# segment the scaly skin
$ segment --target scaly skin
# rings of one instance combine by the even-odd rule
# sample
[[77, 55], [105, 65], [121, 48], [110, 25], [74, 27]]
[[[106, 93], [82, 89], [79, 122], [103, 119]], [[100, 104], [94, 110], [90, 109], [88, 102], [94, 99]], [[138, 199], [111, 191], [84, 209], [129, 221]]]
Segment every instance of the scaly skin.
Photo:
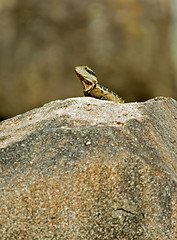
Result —
[[124, 99], [123, 101], [117, 94], [106, 88], [98, 84], [97, 78], [96, 75], [89, 67], [85, 66], [76, 66], [75, 69], [76, 74], [80, 80], [83, 86], [84, 95], [104, 100], [107, 100], [112, 101], [118, 103], [124, 103]]

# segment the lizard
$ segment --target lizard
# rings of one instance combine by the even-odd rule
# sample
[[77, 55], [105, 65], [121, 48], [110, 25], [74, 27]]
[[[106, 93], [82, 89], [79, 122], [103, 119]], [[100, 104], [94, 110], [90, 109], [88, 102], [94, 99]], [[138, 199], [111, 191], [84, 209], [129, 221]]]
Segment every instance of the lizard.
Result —
[[75, 72], [81, 82], [83, 86], [84, 96], [88, 96], [93, 97], [99, 99], [112, 101], [118, 103], [124, 103], [124, 101], [122, 98], [112, 91], [98, 84], [98, 82], [96, 74], [87, 66], [76, 66], [75, 68]]

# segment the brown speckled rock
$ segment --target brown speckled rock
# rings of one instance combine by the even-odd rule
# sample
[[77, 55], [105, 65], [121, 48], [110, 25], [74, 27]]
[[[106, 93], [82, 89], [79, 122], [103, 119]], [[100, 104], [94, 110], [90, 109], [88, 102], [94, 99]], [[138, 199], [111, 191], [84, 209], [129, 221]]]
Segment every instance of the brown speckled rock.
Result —
[[63, 101], [59, 100], [45, 105], [41, 108], [33, 110], [0, 123], [0, 175], [1, 179], [0, 218], [0, 239], [61, 239], [87, 240], [85, 239], [130, 240], [134, 239], [147, 240], [161, 239], [166, 240], [177, 239], [177, 127], [177, 104], [175, 100], [168, 98], [156, 98], [143, 103], [116, 104], [112, 102], [83, 97], [70, 99]]

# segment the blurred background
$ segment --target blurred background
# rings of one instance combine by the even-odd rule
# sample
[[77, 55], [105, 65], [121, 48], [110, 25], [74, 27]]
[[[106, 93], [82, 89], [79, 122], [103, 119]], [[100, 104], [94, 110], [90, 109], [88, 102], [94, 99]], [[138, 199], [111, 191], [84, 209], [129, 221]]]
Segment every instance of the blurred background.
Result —
[[139, 101], [144, 101], [157, 96], [169, 96], [177, 99], [177, 0], [76, 0], [0, 0], [0, 119], [2, 120], [42, 105], [52, 100], [83, 96], [82, 87], [74, 72], [74, 67], [78, 65], [87, 65], [95, 71], [100, 84], [118, 93], [126, 102]]

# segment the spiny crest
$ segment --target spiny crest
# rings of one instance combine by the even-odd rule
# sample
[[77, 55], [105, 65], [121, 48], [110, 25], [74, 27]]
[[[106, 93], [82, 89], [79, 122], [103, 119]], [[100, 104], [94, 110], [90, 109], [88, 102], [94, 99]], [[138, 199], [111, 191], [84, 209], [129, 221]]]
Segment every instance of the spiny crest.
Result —
[[114, 96], [118, 96], [119, 98], [118, 94], [117, 94], [111, 90], [103, 86], [99, 85], [100, 87], [106, 91], [108, 91], [108, 92], [113, 94]]

